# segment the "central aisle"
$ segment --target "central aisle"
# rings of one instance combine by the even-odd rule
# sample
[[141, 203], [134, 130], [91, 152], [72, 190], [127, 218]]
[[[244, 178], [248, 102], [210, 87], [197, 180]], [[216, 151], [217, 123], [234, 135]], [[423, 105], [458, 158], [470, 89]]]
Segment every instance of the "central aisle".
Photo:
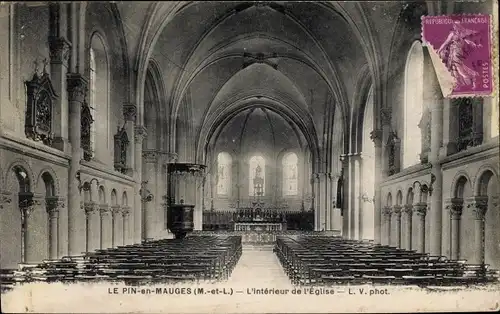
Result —
[[236, 286], [256, 287], [254, 288], [268, 287], [291, 288], [293, 287], [290, 281], [286, 275], [276, 255], [273, 251], [273, 246], [269, 245], [257, 245], [253, 246], [249, 245], [244, 245], [242, 255], [231, 275], [227, 283]]

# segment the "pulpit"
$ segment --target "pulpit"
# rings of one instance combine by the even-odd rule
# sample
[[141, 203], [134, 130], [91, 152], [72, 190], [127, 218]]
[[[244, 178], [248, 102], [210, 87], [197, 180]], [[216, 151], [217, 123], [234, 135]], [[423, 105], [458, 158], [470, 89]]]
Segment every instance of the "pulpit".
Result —
[[167, 227], [175, 236], [178, 239], [184, 238], [188, 233], [193, 231], [194, 227], [194, 209], [196, 205], [196, 193], [197, 185], [203, 177], [206, 166], [204, 165], [188, 163], [170, 163], [168, 166], [168, 181], [167, 204]]

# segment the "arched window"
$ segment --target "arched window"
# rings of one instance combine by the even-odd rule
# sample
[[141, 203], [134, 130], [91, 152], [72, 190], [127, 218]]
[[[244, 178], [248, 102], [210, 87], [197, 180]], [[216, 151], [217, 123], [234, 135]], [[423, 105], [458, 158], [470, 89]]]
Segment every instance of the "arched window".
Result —
[[423, 78], [424, 58], [422, 45], [419, 41], [415, 41], [411, 48], [407, 58], [406, 63], [404, 86], [404, 104], [403, 108], [404, 112], [403, 163], [403, 169], [420, 163], [420, 155], [422, 151], [422, 131], [426, 128], [425, 121], [422, 121], [423, 113]]
[[297, 195], [298, 191], [298, 156], [294, 153], [290, 153], [285, 155], [282, 161], [283, 168], [283, 195], [288, 196]]
[[[93, 156], [102, 161], [109, 158], [109, 144], [110, 138], [109, 121], [109, 80], [108, 61], [105, 46], [101, 37], [97, 33], [92, 36], [89, 54], [89, 104], [92, 117], [94, 121], [91, 125], [90, 136], [91, 149]], [[99, 141], [95, 140], [99, 137]]]
[[229, 191], [231, 176], [232, 157], [228, 153], [222, 152], [218, 154], [217, 159], [218, 170], [217, 171], [217, 195], [228, 195]]
[[265, 159], [261, 156], [252, 156], [249, 162], [249, 196], [265, 196]]
[[93, 48], [91, 46], [90, 51], [90, 75], [89, 84], [90, 86], [89, 90], [90, 94], [89, 104], [91, 112], [92, 117], [94, 121], [91, 125], [91, 131], [90, 136], [91, 148], [92, 152], [95, 152], [95, 144], [96, 122], [96, 109], [95, 111], [96, 105], [96, 79], [97, 81], [96, 66], [95, 53]]

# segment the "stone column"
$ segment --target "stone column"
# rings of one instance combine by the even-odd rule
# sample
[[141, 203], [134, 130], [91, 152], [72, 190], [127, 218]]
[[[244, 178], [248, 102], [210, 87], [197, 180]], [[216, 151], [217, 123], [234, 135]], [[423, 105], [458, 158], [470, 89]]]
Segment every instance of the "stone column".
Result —
[[410, 204], [407, 204], [403, 206], [402, 211], [405, 215], [405, 243], [404, 248], [408, 250], [412, 250], [412, 223], [413, 213], [412, 208], [414, 207]]
[[71, 44], [63, 37], [49, 36], [50, 64], [50, 74], [52, 83], [55, 91], [58, 96], [55, 101], [54, 105], [53, 120], [54, 136], [53, 147], [65, 152], [69, 152], [68, 141], [68, 111], [66, 89], [66, 76], [67, 72], [69, 55]]
[[349, 181], [349, 160], [348, 155], [344, 154], [339, 156], [342, 164], [342, 202], [341, 206], [342, 206], [341, 210], [342, 216], [342, 236], [347, 239], [349, 236], [350, 223], [349, 214], [349, 196], [350, 198], [349, 189], [350, 186]]
[[144, 213], [144, 233], [141, 240], [152, 240], [154, 237], [155, 215], [154, 214], [154, 202], [153, 204], [154, 197], [152, 193], [147, 189], [148, 183], [147, 181], [143, 181], [141, 190], [140, 191], [142, 208]]
[[[120, 218], [122, 215], [121, 206], [119, 205], [115, 205], [111, 207], [112, 219], [112, 231], [111, 246], [114, 248], [120, 245], [124, 245], [125, 243], [125, 236], [122, 236], [122, 239], [119, 238], [119, 228], [121, 220]], [[123, 227], [123, 223], [122, 221], [122, 225]]]
[[349, 219], [350, 239], [359, 239], [361, 232], [359, 229], [360, 225], [360, 195], [361, 197], [360, 188], [360, 166], [359, 161], [360, 155], [357, 153], [353, 154], [349, 154], [349, 168], [350, 172], [349, 177], [349, 207], [348, 205]]
[[391, 245], [391, 227], [392, 211], [391, 207], [387, 206], [385, 206], [382, 213], [384, 217], [385, 235], [385, 240], [383, 244], [387, 245]]
[[[429, 249], [431, 255], [441, 256], [442, 238], [442, 193], [443, 177], [439, 155], [443, 142], [443, 98], [439, 84], [434, 70], [424, 71], [424, 99], [431, 111], [431, 142], [429, 156], [429, 162], [431, 165], [431, 183], [429, 188], [430, 200], [430, 245]], [[425, 63], [424, 67], [427, 69], [433, 69], [429, 55], [426, 53]]]
[[86, 244], [85, 251], [88, 252], [93, 251], [96, 247], [94, 243], [95, 241], [96, 235], [93, 234], [93, 223], [94, 217], [98, 210], [99, 206], [99, 205], [94, 202], [87, 202], [85, 203], [84, 204], [84, 208], [86, 216]]
[[134, 143], [135, 153], [134, 151], [135, 174], [135, 179], [136, 181], [135, 192], [133, 214], [134, 229], [133, 234], [134, 243], [141, 243], [142, 237], [142, 226], [143, 222], [142, 215], [142, 199], [141, 195], [142, 173], [142, 147], [143, 141], [146, 135], [147, 135], [145, 127], [141, 126], [137, 126], [134, 131], [135, 131], [134, 139], [135, 139]]
[[77, 178], [80, 170], [80, 161], [82, 156], [81, 145], [81, 109], [87, 89], [87, 82], [81, 74], [73, 73], [67, 75], [68, 102], [69, 110], [69, 139], [71, 146], [71, 158], [69, 170], [68, 185], [68, 255], [78, 255], [84, 250], [79, 244], [79, 237], [83, 236], [79, 232], [78, 222], [80, 206], [80, 197], [79, 182]]
[[122, 215], [123, 225], [122, 229], [123, 243], [125, 245], [132, 244], [132, 237], [129, 236], [129, 224], [130, 208], [127, 206], [126, 206], [122, 208]]
[[450, 252], [452, 260], [458, 260], [460, 257], [460, 223], [463, 207], [463, 199], [459, 198], [454, 198], [447, 200], [449, 201], [448, 210], [450, 211], [451, 223], [451, 245]]
[[467, 208], [471, 208], [475, 215], [474, 231], [475, 235], [474, 252], [475, 252], [474, 259], [473, 263], [478, 264], [485, 264], [485, 216], [488, 206], [488, 196], [477, 196], [468, 200]]
[[418, 252], [421, 253], [425, 253], [425, 219], [427, 211], [427, 204], [425, 203], [418, 203], [413, 205], [413, 209], [416, 214], [418, 218], [418, 236], [419, 240], [418, 247]]
[[378, 129], [371, 132], [370, 136], [374, 143], [375, 149], [375, 175], [374, 182], [375, 186], [374, 193], [374, 241], [377, 245], [382, 243], [381, 232], [381, 210], [382, 206], [381, 193], [382, 167], [382, 130]]
[[36, 234], [33, 233], [33, 218], [32, 214], [35, 210], [39, 210], [42, 203], [42, 198], [39, 196], [35, 196], [33, 193], [28, 192], [24, 193], [19, 193], [19, 209], [21, 210], [22, 228], [22, 242], [23, 248], [22, 252], [23, 254], [22, 263], [35, 263], [40, 262], [36, 257], [36, 249], [37, 243]]
[[137, 110], [134, 104], [127, 103], [123, 105], [124, 127], [128, 136], [129, 142], [127, 153], [127, 165], [126, 163], [127, 171], [127, 175], [132, 176], [134, 175], [135, 161], [136, 158], [140, 159], [142, 156], [135, 156], [135, 148], [136, 150], [135, 141], [135, 131], [134, 126], [136, 118]]
[[59, 228], [59, 209], [65, 207], [64, 201], [58, 197], [46, 197], [46, 208], [49, 218], [49, 259], [54, 260], [58, 258]]
[[392, 214], [395, 216], [396, 220], [396, 232], [395, 236], [396, 246], [397, 248], [401, 248], [401, 218], [402, 212], [401, 214], [402, 208], [402, 206], [400, 205], [394, 205], [392, 209]]
[[110, 230], [112, 233], [112, 230], [110, 222], [110, 208], [108, 204], [101, 204], [99, 208], [100, 212], [100, 249], [104, 249], [112, 246], [111, 242], [110, 244], [112, 238], [112, 234], [110, 234]]
[[317, 173], [313, 173], [311, 179], [312, 191], [312, 195], [311, 206], [314, 211], [314, 231], [320, 231], [320, 221], [319, 198], [318, 200], [319, 194], [319, 174]]

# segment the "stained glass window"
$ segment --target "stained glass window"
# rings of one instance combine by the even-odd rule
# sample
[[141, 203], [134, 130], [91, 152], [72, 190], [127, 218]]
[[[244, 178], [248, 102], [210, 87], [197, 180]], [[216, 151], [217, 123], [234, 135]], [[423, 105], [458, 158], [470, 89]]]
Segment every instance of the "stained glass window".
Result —
[[253, 156], [249, 162], [249, 196], [265, 196], [265, 159], [261, 156]]
[[284, 156], [282, 163], [283, 165], [283, 194], [289, 196], [293, 195], [297, 195], [298, 191], [298, 156], [294, 153], [290, 153]]
[[218, 154], [217, 161], [218, 168], [217, 173], [217, 195], [228, 195], [229, 191], [231, 175], [231, 171], [232, 158], [228, 153], [222, 152]]

